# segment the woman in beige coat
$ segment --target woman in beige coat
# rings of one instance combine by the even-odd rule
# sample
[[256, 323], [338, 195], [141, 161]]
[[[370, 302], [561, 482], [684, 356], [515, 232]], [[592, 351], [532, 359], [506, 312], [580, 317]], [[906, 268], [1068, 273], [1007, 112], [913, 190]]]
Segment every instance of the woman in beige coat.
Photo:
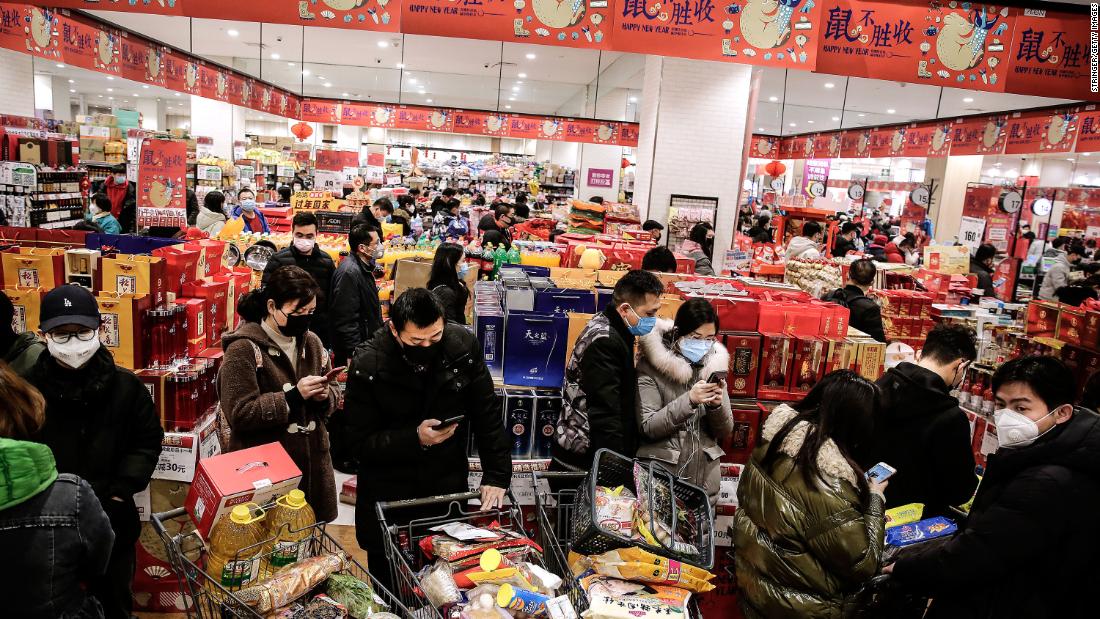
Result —
[[[714, 506], [720, 487], [720, 457], [725, 453], [718, 444], [733, 431], [733, 418], [724, 380], [730, 357], [723, 345], [717, 341], [717, 313], [705, 299], [691, 299], [680, 307], [673, 322], [660, 319], [652, 332], [639, 340], [640, 360], [638, 366], [640, 409], [639, 425], [644, 439], [636, 457], [657, 461], [674, 474], [706, 490]], [[708, 380], [717, 372], [724, 378], [713, 383]]]

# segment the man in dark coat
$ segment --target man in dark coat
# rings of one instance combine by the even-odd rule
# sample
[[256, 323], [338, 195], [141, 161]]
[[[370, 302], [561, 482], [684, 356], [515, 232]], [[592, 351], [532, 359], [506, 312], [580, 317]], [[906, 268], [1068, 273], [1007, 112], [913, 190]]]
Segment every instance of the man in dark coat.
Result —
[[877, 271], [873, 261], [868, 259], [855, 260], [850, 266], [848, 280], [845, 287], [838, 289], [826, 296], [823, 300], [835, 302], [849, 309], [850, 315], [850, 326], [867, 334], [879, 342], [886, 342], [880, 307], [874, 300], [867, 296], [867, 292], [871, 287]]
[[832, 252], [832, 257], [843, 257], [849, 252], [859, 251], [854, 239], [858, 234], [860, 229], [859, 225], [851, 222], [847, 222], [842, 225], [840, 234], [837, 235]]
[[558, 470], [586, 471], [591, 468], [596, 450], [607, 448], [631, 458], [635, 457], [639, 441], [638, 418], [638, 392], [634, 350], [635, 338], [647, 335], [654, 328], [664, 286], [655, 275], [647, 271], [635, 270], [624, 275], [616, 284], [611, 305], [591, 319], [579, 335], [567, 365], [563, 395], [563, 408], [552, 447], [554, 468]]
[[[389, 325], [357, 351], [349, 373], [345, 403], [348, 419], [349, 443], [361, 447], [356, 510], [356, 538], [371, 558], [372, 573], [387, 583], [388, 577], [380, 526], [376, 519], [375, 503], [467, 492], [469, 467], [466, 448], [473, 433], [484, 472], [480, 490], [482, 509], [500, 507], [512, 475], [511, 444], [505, 433], [502, 414], [479, 342], [465, 327], [444, 321], [444, 309], [428, 290], [414, 287], [404, 292], [391, 306]], [[406, 521], [447, 510], [445, 504], [431, 508], [387, 513], [387, 522]], [[462, 415], [461, 420], [443, 426], [443, 422]]]
[[509, 250], [511, 246], [511, 235], [509, 230], [514, 221], [514, 208], [504, 204], [495, 207], [494, 212], [483, 216], [479, 223], [478, 228], [483, 234], [482, 243], [483, 247], [491, 245], [495, 248], [502, 245]]
[[302, 212], [295, 215], [292, 221], [292, 229], [293, 239], [291, 245], [275, 253], [269, 260], [263, 272], [262, 282], [265, 286], [272, 274], [281, 266], [298, 266], [310, 274], [319, 286], [321, 292], [317, 299], [317, 305], [311, 324], [310, 330], [316, 333], [327, 350], [334, 347], [329, 318], [331, 302], [329, 298], [335, 266], [334, 262], [328, 253], [316, 245], [317, 227], [317, 218], [312, 212]]
[[383, 324], [378, 290], [374, 275], [375, 256], [381, 251], [379, 240], [381, 231], [366, 224], [362, 224], [353, 228], [349, 236], [349, 245], [354, 251], [340, 263], [332, 280], [331, 327], [334, 335], [333, 348], [337, 366], [345, 364], [353, 355], [357, 347], [369, 340]]
[[991, 244], [982, 244], [975, 251], [975, 255], [970, 258], [970, 263], [969, 272], [977, 277], [977, 283], [975, 287], [983, 291], [983, 296], [990, 297], [994, 296], [993, 271], [993, 264], [997, 251], [996, 247]]
[[971, 328], [956, 324], [939, 324], [928, 335], [916, 363], [902, 362], [877, 381], [883, 397], [867, 461], [861, 463], [866, 471], [881, 461], [898, 470], [890, 479], [886, 507], [890, 508], [911, 503], [924, 503], [924, 517], [948, 515], [948, 507], [962, 505], [971, 498], [977, 485], [968, 418], [949, 391], [964, 380], [967, 367], [977, 356], [974, 332]]
[[993, 376], [999, 448], [991, 457], [968, 518], [955, 534], [943, 542], [915, 546], [884, 569], [909, 589], [934, 598], [926, 618], [1079, 619], [1097, 617], [1095, 594], [1100, 577], [1094, 560], [1100, 550], [1100, 538], [1090, 534], [1089, 515], [1100, 509], [1100, 419], [1095, 412], [1073, 406], [1074, 376], [1059, 359], [1047, 356], [1017, 358], [1002, 365]]
[[129, 618], [132, 607], [131, 587], [135, 568], [135, 545], [141, 529], [133, 495], [145, 489], [158, 462], [163, 435], [160, 421], [148, 390], [131, 371], [115, 366], [111, 353], [99, 343], [100, 317], [96, 300], [89, 291], [77, 285], [62, 285], [45, 294], [41, 305], [40, 328], [47, 342], [48, 354], [42, 354], [26, 378], [46, 397], [45, 425], [34, 439], [51, 447], [59, 473], [70, 473], [85, 479], [92, 487], [109, 518], [116, 537], [105, 576], [91, 587], [104, 608], [106, 618]]

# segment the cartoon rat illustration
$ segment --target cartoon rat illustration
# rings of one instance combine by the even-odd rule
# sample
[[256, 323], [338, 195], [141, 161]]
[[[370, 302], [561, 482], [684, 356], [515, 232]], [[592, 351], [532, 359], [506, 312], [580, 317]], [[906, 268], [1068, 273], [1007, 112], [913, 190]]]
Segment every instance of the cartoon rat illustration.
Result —
[[52, 38], [53, 17], [52, 13], [46, 9], [33, 8], [31, 11], [29, 29], [28, 33], [35, 44], [41, 48], [48, 48]]
[[156, 79], [160, 76], [162, 54], [162, 50], [155, 48], [150, 48], [147, 53], [147, 74], [150, 79]]
[[[936, 50], [940, 61], [944, 67], [958, 71], [970, 69], [977, 65], [980, 61], [984, 52], [983, 46], [985, 30], [981, 29], [961, 15], [952, 12], [946, 14], [944, 18], [944, 24], [936, 39]], [[981, 30], [980, 42], [977, 38]]]
[[942, 125], [937, 127], [932, 137], [932, 150], [937, 152], [943, 149], [950, 131]]
[[115, 43], [115, 37], [106, 31], [98, 30], [96, 37], [97, 58], [100, 64], [105, 67], [109, 66], [114, 61]]
[[768, 49], [777, 47], [784, 43], [789, 36], [790, 28], [790, 21], [795, 8], [802, 0], [747, 0], [743, 8], [740, 12], [740, 26], [742, 35], [746, 42], [758, 48]]
[[198, 64], [191, 62], [186, 65], [185, 80], [188, 90], [193, 89], [199, 80], [199, 73]]
[[532, 0], [532, 6], [536, 19], [550, 28], [568, 28], [578, 23], [583, 19], [586, 7], [584, 0]]
[[1003, 121], [989, 120], [986, 124], [983, 133], [982, 141], [984, 146], [987, 148], [993, 147], [997, 142], [1000, 137], [1003, 125]]

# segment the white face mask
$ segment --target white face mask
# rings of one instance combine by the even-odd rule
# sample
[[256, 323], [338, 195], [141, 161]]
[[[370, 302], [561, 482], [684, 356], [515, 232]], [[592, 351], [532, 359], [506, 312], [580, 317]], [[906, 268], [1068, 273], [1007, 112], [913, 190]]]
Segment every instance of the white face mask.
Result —
[[98, 336], [86, 342], [72, 336], [67, 343], [57, 343], [48, 334], [46, 340], [48, 350], [52, 357], [71, 368], [79, 369], [88, 363], [102, 345]]
[[94, 217], [102, 212], [96, 205], [90, 205], [89, 207], [89, 211]]
[[294, 246], [300, 253], [307, 254], [311, 253], [316, 243], [315, 239], [301, 238], [296, 238], [292, 241]]
[[[1011, 448], [1024, 447], [1032, 444], [1046, 432], [1040, 433], [1037, 421], [1033, 420], [1018, 412], [1008, 409], [1001, 409], [996, 411], [994, 416], [1000, 448]], [[1056, 409], [1041, 417], [1039, 421], [1054, 414]], [[1055, 428], [1052, 426], [1047, 432]]]

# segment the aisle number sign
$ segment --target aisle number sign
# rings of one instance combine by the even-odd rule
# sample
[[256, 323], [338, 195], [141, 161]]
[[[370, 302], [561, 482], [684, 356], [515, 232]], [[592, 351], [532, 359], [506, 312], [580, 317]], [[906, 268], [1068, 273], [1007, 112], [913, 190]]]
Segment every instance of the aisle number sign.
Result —
[[982, 243], [984, 236], [986, 220], [979, 218], [963, 216], [960, 225], [959, 239], [962, 244], [975, 251]]
[[307, 211], [314, 211], [319, 210], [330, 211], [334, 211], [339, 209], [343, 202], [328, 191], [300, 191], [292, 194], [291, 201], [291, 205], [295, 212], [302, 210]]

